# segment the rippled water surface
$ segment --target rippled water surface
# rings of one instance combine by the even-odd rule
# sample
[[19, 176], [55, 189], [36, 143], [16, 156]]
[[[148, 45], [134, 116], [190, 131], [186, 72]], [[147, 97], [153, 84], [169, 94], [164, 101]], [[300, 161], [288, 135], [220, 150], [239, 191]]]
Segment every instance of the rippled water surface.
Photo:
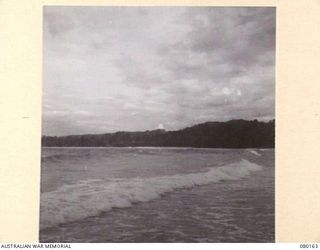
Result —
[[181, 148], [43, 148], [42, 153], [40, 232], [40, 242], [274, 242], [274, 149], [203, 149]]

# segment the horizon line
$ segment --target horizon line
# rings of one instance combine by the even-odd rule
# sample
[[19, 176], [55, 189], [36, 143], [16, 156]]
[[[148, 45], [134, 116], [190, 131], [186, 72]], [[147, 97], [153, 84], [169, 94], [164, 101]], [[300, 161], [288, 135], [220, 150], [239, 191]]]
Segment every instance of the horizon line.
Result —
[[76, 136], [93, 135], [112, 134], [124, 132], [127, 133], [148, 132], [153, 131], [158, 131], [173, 132], [196, 126], [197, 125], [208, 123], [227, 123], [233, 121], [255, 121], [259, 122], [266, 123], [273, 121], [275, 121], [275, 118], [264, 121], [257, 119], [250, 119], [252, 120], [244, 119], [232, 119], [225, 121], [208, 121], [200, 123], [196, 123], [196, 124], [180, 128], [181, 129], [172, 130], [160, 129], [158, 128], [149, 130], [139, 131], [120, 131], [101, 133], [94, 133], [78, 134], [60, 135], [43, 135], [42, 133], [41, 137], [61, 137]]

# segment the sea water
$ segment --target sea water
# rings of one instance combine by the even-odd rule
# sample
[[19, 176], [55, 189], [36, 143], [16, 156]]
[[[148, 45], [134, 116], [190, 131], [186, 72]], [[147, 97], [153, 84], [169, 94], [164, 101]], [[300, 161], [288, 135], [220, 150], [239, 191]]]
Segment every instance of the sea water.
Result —
[[40, 242], [274, 242], [274, 149], [219, 149], [175, 148], [127, 147], [125, 148], [42, 148], [41, 181], [40, 233]]

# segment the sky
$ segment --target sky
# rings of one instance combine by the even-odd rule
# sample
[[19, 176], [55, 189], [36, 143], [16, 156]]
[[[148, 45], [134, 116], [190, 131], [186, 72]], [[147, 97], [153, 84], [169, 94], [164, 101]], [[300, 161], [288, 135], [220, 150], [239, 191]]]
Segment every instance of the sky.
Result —
[[43, 102], [42, 135], [59, 135], [107, 133], [121, 131], [141, 131], [157, 129], [175, 130], [209, 121], [225, 121], [233, 119], [256, 119], [266, 121], [275, 118], [275, 8], [270, 7], [97, 7], [45, 6], [44, 11], [43, 50]]

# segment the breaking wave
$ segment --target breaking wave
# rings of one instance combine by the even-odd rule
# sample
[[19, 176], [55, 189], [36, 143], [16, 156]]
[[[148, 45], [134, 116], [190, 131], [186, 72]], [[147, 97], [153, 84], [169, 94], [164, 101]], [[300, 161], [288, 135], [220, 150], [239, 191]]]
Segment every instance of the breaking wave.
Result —
[[199, 185], [204, 185], [225, 180], [236, 180], [247, 176], [253, 171], [261, 170], [262, 166], [256, 164], [243, 159], [239, 162], [219, 167], [213, 168], [206, 172], [179, 175], [163, 176], [144, 178], [118, 179], [105, 180], [91, 179], [79, 182], [75, 184], [62, 186], [54, 191], [43, 193], [41, 195], [41, 221], [40, 225], [41, 229], [55, 226], [59, 224], [80, 220], [87, 217], [99, 215], [102, 212], [110, 211], [113, 208], [119, 208], [130, 207], [133, 203], [149, 201], [158, 198], [163, 194], [182, 188], [187, 188]]
[[250, 150], [249, 152], [257, 156], [261, 156], [261, 154], [254, 150]]
[[61, 161], [67, 159], [87, 159], [90, 155], [90, 153], [82, 153], [80, 154], [73, 154], [75, 155], [69, 154], [61, 154], [45, 155], [41, 157], [41, 161], [46, 162], [52, 162]]

